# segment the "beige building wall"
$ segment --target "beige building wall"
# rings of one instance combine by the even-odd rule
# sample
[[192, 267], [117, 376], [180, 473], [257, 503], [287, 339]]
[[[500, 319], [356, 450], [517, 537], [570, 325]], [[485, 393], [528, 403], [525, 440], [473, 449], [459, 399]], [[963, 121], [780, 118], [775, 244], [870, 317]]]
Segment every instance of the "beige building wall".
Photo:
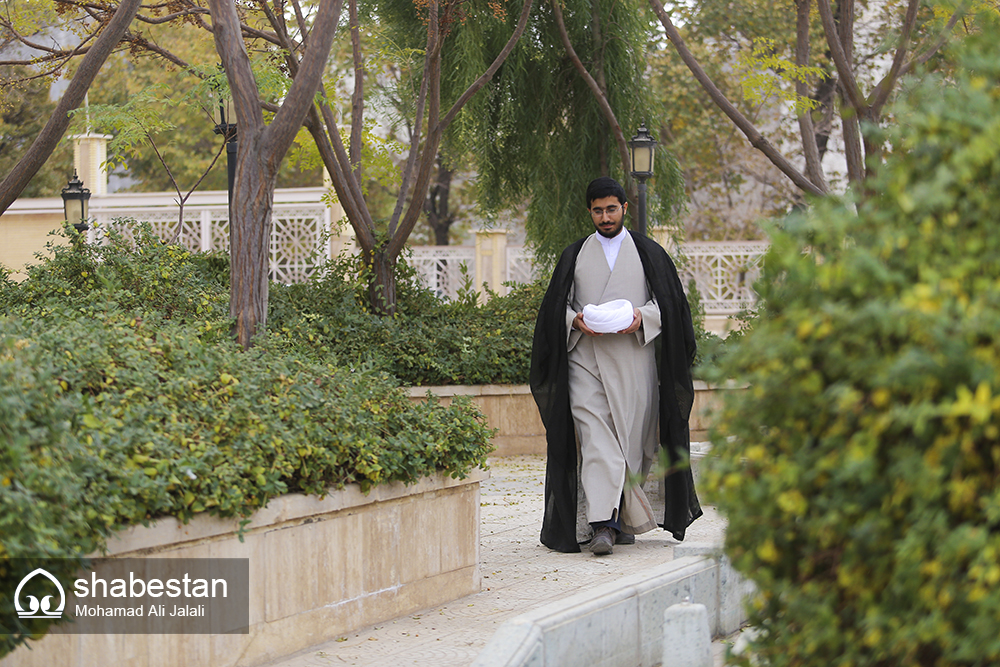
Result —
[[[0, 264], [16, 273], [12, 277], [16, 280], [23, 280], [27, 275], [22, 271], [26, 265], [38, 263], [35, 253], [44, 253], [46, 245], [51, 241], [63, 245], [68, 244], [68, 240], [60, 236], [49, 236], [50, 232], [60, 229], [63, 221], [62, 200], [47, 198], [37, 200], [40, 209], [53, 209], [49, 211], [27, 212], [9, 212], [0, 216]], [[33, 200], [20, 200], [24, 202]]]

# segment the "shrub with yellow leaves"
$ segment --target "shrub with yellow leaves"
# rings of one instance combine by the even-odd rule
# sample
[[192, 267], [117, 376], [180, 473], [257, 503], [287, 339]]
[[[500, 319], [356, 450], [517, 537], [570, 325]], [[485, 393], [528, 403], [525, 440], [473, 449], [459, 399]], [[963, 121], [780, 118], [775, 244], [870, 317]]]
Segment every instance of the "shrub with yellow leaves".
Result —
[[756, 583], [758, 594], [750, 607], [751, 623], [762, 630], [742, 664], [814, 666], [1000, 665], [1000, 315], [1000, 31], [990, 22], [955, 53], [958, 65], [949, 80], [931, 77], [912, 87], [895, 112], [899, 122], [876, 142], [891, 147], [892, 154], [857, 202], [823, 201], [774, 230], [764, 277], [757, 287], [763, 304], [756, 326], [721, 362], [716, 380], [731, 376], [750, 385], [747, 392], [731, 392], [713, 431], [714, 454], [703, 477], [703, 491], [729, 518], [725, 550], [737, 568]]

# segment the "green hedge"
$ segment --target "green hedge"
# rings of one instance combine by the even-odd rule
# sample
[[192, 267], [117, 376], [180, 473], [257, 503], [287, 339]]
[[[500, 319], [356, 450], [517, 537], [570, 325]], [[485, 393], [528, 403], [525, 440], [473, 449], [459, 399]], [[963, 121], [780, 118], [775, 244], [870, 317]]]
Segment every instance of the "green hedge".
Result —
[[193, 263], [185, 250], [158, 242], [147, 229], [137, 232], [134, 246], [120, 237], [104, 248], [79, 247], [55, 248], [55, 258], [34, 267], [27, 281], [17, 285], [4, 278], [0, 298], [6, 316], [0, 317], [0, 627], [0, 655], [46, 628], [43, 622], [23, 625], [8, 603], [24, 571], [11, 571], [11, 557], [67, 556], [66, 576], [82, 555], [100, 549], [110, 531], [167, 515], [185, 520], [199, 512], [244, 518], [276, 496], [293, 491], [324, 495], [330, 488], [358, 482], [363, 489], [389, 481], [413, 482], [439, 470], [458, 477], [485, 463], [492, 435], [478, 409], [462, 400], [444, 408], [432, 400], [414, 405], [394, 377], [370, 364], [334, 365], [319, 362], [311, 350], [301, 353], [286, 341], [264, 336], [250, 352], [243, 352], [229, 339], [225, 292], [203, 263]]
[[403, 261], [398, 265], [397, 313], [390, 318], [375, 316], [367, 307], [367, 275], [354, 257], [342, 257], [326, 265], [320, 278], [308, 283], [273, 287], [270, 300], [269, 328], [273, 336], [299, 350], [310, 350], [319, 357], [368, 362], [396, 376], [404, 384], [414, 386], [496, 384], [527, 384], [530, 361], [531, 341], [535, 318], [546, 285], [540, 282], [513, 287], [507, 296], [492, 295], [487, 303], [479, 306], [477, 293], [468, 280], [456, 299], [445, 302], [420, 285], [413, 270]]
[[728, 519], [726, 549], [735, 566], [758, 585], [749, 621], [763, 632], [739, 664], [779, 666], [983, 666], [1000, 664], [1000, 216], [1000, 50], [995, 26], [972, 38], [950, 80], [936, 77], [912, 88], [884, 142], [895, 150], [870, 185], [871, 196], [857, 206], [826, 202], [774, 232], [764, 277], [758, 287], [764, 306], [755, 327], [725, 359], [717, 379], [733, 377], [750, 384], [746, 392], [730, 392], [712, 435], [716, 457], [708, 461], [703, 485]]

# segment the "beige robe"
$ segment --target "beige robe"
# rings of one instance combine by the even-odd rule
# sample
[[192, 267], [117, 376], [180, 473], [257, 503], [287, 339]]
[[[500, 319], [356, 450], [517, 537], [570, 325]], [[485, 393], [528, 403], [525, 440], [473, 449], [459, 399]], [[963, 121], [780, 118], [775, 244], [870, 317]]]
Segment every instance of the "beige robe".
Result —
[[[640, 258], [631, 236], [626, 234], [612, 272], [596, 235], [584, 242], [577, 259], [573, 284], [566, 310], [570, 402], [581, 453], [580, 480], [586, 500], [588, 523], [614, 519], [624, 495], [621, 517], [622, 531], [630, 533], [641, 533], [655, 528], [656, 522], [641, 486], [625, 483], [630, 473], [646, 478], [657, 451], [658, 389], [654, 346], [650, 344], [661, 331], [660, 312], [645, 279]], [[572, 328], [572, 319], [588, 304], [601, 304], [616, 299], [628, 299], [642, 313], [642, 327], [632, 335], [608, 334], [592, 338]]]

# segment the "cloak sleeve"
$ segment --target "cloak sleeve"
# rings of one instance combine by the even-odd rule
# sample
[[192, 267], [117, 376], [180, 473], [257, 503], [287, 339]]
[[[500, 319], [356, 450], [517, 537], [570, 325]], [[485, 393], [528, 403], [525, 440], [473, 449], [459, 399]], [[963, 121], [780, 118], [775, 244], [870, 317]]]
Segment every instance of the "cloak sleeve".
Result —
[[530, 388], [546, 431], [547, 455], [544, 497], [545, 509], [540, 538], [545, 546], [561, 552], [580, 552], [580, 547], [576, 541], [577, 491], [577, 457], [575, 429], [570, 408], [568, 378], [567, 321], [567, 301], [572, 285], [576, 258], [583, 243], [583, 238], [566, 249], [558, 262], [538, 313], [533, 338], [530, 374]]
[[661, 329], [661, 315], [658, 303], [655, 297], [639, 308], [642, 318], [642, 325], [635, 334], [640, 345], [645, 346], [652, 342], [660, 335]]

